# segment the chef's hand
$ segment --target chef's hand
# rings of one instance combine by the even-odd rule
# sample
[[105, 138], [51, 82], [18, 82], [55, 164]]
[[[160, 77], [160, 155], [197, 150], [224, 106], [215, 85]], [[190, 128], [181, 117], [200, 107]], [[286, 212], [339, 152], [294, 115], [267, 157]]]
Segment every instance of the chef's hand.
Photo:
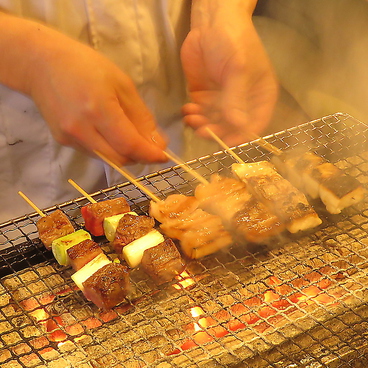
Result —
[[252, 22], [252, 14], [256, 1], [246, 0], [194, 0], [192, 12], [192, 28], [183, 45], [181, 52], [182, 61], [188, 84], [191, 102], [183, 106], [184, 122], [195, 129], [198, 135], [210, 139], [207, 126], [230, 146], [240, 144], [253, 138], [255, 134], [260, 134], [266, 127], [272, 115], [273, 109], [277, 99], [278, 87], [271, 65]]
[[[32, 97], [49, 126], [56, 141], [62, 144], [86, 151], [91, 154], [96, 150], [102, 153], [117, 164], [123, 164], [135, 162], [151, 162], [168, 161], [162, 150], [166, 147], [166, 142], [158, 131], [152, 115], [141, 99], [131, 79], [109, 60], [91, 48], [67, 37], [43, 25], [4, 15], [9, 27], [15, 26], [12, 37], [17, 40], [16, 34], [24, 38], [26, 33], [33, 50], [23, 59], [30, 60], [22, 66], [27, 83], [18, 88]], [[17, 89], [17, 82], [8, 81], [8, 85]], [[14, 42], [18, 53], [25, 52], [20, 46]]]

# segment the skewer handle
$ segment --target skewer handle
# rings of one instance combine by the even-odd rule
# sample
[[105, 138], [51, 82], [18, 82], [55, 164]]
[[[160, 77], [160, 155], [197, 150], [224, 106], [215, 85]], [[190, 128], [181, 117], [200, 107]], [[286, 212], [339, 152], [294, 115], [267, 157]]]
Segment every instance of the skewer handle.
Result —
[[211, 129], [207, 127], [206, 129], [208, 132], [212, 137], [218, 143], [232, 156], [233, 156], [238, 163], [243, 164], [244, 164], [244, 161], [234, 152], [230, 149], [231, 148], [224, 143]]
[[31, 201], [23, 192], [19, 191], [18, 190], [18, 194], [33, 208], [41, 217], [46, 217], [46, 215]]
[[153, 200], [156, 202], [160, 202], [161, 200], [148, 189], [135, 179], [132, 174], [131, 174], [125, 169], [123, 169], [115, 164], [101, 153], [97, 151], [93, 152], [98, 156], [105, 162], [108, 164], [126, 178], [133, 184], [143, 191], [146, 194]]
[[205, 185], [209, 184], [209, 183], [206, 179], [191, 168], [184, 162], [174, 154], [174, 153], [170, 151], [170, 153], [166, 151], [164, 152], [166, 155], [166, 156], [177, 164], [181, 166], [189, 173], [199, 181]]
[[92, 203], [96, 203], [98, 202], [94, 199], [86, 192], [75, 182], [71, 179], [68, 179], [68, 182], [83, 195]]
[[268, 142], [263, 138], [256, 135], [254, 135], [255, 139], [259, 140], [261, 146], [270, 152], [278, 156], [279, 156], [282, 154], [282, 150], [280, 149]]

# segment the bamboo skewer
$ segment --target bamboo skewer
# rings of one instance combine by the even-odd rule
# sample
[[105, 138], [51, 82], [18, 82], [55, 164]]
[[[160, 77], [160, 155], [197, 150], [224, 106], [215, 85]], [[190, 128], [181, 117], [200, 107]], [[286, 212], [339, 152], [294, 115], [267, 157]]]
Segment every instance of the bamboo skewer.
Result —
[[93, 152], [98, 156], [105, 162], [131, 182], [133, 184], [143, 191], [146, 194], [153, 200], [156, 202], [160, 202], [161, 200], [154, 194], [148, 189], [133, 177], [133, 175], [129, 173], [126, 169], [123, 169], [115, 164], [101, 153], [97, 151]]
[[236, 153], [231, 150], [229, 146], [226, 145], [224, 141], [219, 138], [211, 129], [207, 127], [206, 129], [208, 132], [217, 143], [225, 149], [225, 151], [229, 153], [234, 159], [240, 163], [244, 163], [244, 162]]
[[18, 194], [33, 208], [41, 217], [46, 217], [46, 214], [41, 211], [25, 194], [23, 192], [19, 191], [18, 190]]
[[260, 137], [256, 138], [259, 140], [261, 146], [270, 152], [278, 156], [279, 156], [282, 154], [282, 150], [273, 145], [265, 140], [264, 138]]
[[224, 143], [211, 129], [207, 127], [206, 129], [216, 142], [220, 144], [225, 150], [225, 151], [235, 158], [236, 161], [238, 161], [238, 163], [243, 164], [245, 163], [237, 154], [230, 149], [231, 148]]
[[208, 185], [209, 183], [204, 177], [199, 174], [193, 169], [191, 168], [184, 162], [172, 152], [170, 150], [169, 152], [165, 151], [164, 153], [165, 153], [167, 157], [176, 163], [180, 166], [184, 168], [185, 170], [199, 181], [205, 185]]
[[83, 195], [92, 203], [97, 203], [97, 201], [93, 198], [85, 191], [75, 182], [71, 179], [68, 179], [68, 182]]
[[[245, 163], [242, 159], [221, 140], [211, 129], [207, 127], [206, 129], [213, 138], [231, 155], [241, 164]], [[282, 152], [280, 149], [268, 142], [263, 138], [256, 135], [253, 135], [255, 139], [259, 140], [261, 146], [270, 152], [278, 156], [282, 154]]]

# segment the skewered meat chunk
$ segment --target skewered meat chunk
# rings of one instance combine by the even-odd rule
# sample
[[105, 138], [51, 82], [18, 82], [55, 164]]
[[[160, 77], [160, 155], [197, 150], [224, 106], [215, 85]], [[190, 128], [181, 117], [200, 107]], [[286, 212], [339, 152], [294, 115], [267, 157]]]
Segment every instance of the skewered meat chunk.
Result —
[[172, 239], [166, 239], [165, 241], [144, 251], [141, 263], [143, 270], [159, 285], [172, 280], [176, 276], [180, 274], [184, 269], [185, 265], [178, 250], [175, 245]]
[[89, 239], [87, 239], [73, 246], [67, 250], [67, 254], [69, 259], [70, 264], [76, 272], [97, 256], [103, 252], [99, 244]]
[[65, 266], [69, 265], [69, 258], [67, 255], [67, 250], [77, 244], [87, 239], [91, 239], [90, 235], [86, 230], [80, 229], [72, 233], [57, 239], [52, 242], [52, 251], [55, 258], [59, 264]]
[[135, 240], [145, 235], [151, 231], [154, 227], [155, 223], [153, 218], [148, 216], [139, 216], [127, 214], [120, 219], [115, 233], [115, 237], [112, 244], [117, 254], [120, 255], [122, 251], [123, 247]]
[[85, 222], [85, 227], [92, 235], [96, 236], [100, 236], [104, 235], [103, 222], [104, 218], [115, 215], [125, 213], [130, 211], [130, 207], [127, 201], [123, 198], [119, 197], [114, 199], [101, 201], [96, 203], [91, 203], [81, 208], [81, 212]]
[[286, 151], [280, 155], [272, 157], [272, 161], [281, 174], [288, 178], [292, 183], [313, 198], [319, 197], [326, 207], [327, 211], [333, 214], [338, 214], [345, 208], [350, 206], [362, 200], [365, 195], [365, 190], [361, 184], [357, 179], [346, 174], [336, 166], [311, 152], [297, 149]]
[[270, 212], [264, 204], [255, 199], [249, 191], [244, 183], [234, 178], [222, 177], [214, 173], [211, 177], [210, 183], [206, 185], [201, 184], [196, 187], [195, 195], [200, 202], [200, 206], [209, 212], [220, 217], [226, 229], [231, 232], [236, 241], [241, 243], [248, 242], [254, 242], [258, 243], [278, 234], [284, 230], [284, 226], [277, 216]]
[[83, 283], [83, 292], [87, 299], [91, 300], [96, 306], [105, 310], [111, 309], [120, 303], [125, 299], [129, 292], [130, 287], [129, 272], [127, 267], [117, 263], [109, 263], [98, 270], [85, 281]]
[[138, 214], [134, 212], [125, 212], [127, 213], [111, 216], [104, 218], [103, 225], [105, 237], [111, 242], [114, 240], [117, 227], [118, 227], [119, 222], [122, 217], [128, 214], [138, 216]]
[[36, 225], [38, 230], [39, 236], [40, 239], [47, 249], [51, 249], [52, 242], [56, 239], [66, 235], [74, 232], [74, 228], [72, 224], [66, 215], [60, 210], [56, 210], [49, 215], [42, 217], [38, 220]]
[[199, 201], [194, 197], [189, 197], [179, 194], [166, 197], [166, 201], [156, 202], [151, 201], [150, 214], [157, 219], [161, 223], [160, 227], [167, 237], [178, 239], [184, 253], [190, 258], [199, 258], [217, 251], [232, 244], [232, 239], [230, 235], [224, 228], [221, 219], [204, 211], [198, 207]]
[[232, 164], [232, 171], [238, 178], [246, 183], [248, 188], [256, 198], [266, 205], [270, 211], [276, 215], [285, 225], [288, 231], [294, 233], [316, 227], [322, 222], [318, 215], [309, 203], [305, 195], [277, 172], [273, 165], [265, 160], [260, 162], [241, 164]]
[[83, 283], [91, 276], [101, 268], [106, 265], [112, 262], [111, 261], [104, 253], [101, 253], [94, 258], [77, 271], [71, 276], [72, 279], [80, 290], [84, 293], [84, 290]]
[[154, 229], [148, 233], [131, 242], [125, 246], [122, 250], [122, 256], [131, 268], [137, 267], [140, 264], [145, 250], [155, 246], [163, 242], [164, 238], [160, 232]]

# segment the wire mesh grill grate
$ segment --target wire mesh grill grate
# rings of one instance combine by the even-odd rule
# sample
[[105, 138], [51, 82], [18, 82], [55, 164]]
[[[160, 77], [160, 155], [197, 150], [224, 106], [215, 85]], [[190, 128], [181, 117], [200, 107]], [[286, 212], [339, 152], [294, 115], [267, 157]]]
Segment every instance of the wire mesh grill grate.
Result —
[[[35, 224], [39, 216], [33, 213], [0, 225], [0, 318], [0, 365], [5, 368], [16, 367], [193, 367], [363, 367], [367, 366], [367, 326], [368, 210], [366, 201], [347, 209], [341, 215], [329, 215], [317, 201], [312, 202], [324, 223], [316, 231], [295, 235], [285, 235], [270, 246], [260, 247], [251, 253], [240, 247], [235, 247], [187, 264], [188, 277], [196, 282], [187, 289], [175, 282], [158, 287], [139, 269], [133, 271], [131, 276], [134, 292], [130, 300], [107, 312], [101, 312], [78, 292], [70, 278], [72, 271], [56, 264], [51, 254], [40, 244]], [[359, 179], [366, 187], [368, 167], [367, 126], [348, 115], [339, 113], [266, 137], [267, 141], [282, 149], [303, 145], [332, 161]], [[163, 198], [172, 193], [191, 194], [198, 182], [179, 167], [175, 166], [139, 179], [154, 193]], [[147, 213], [149, 201], [141, 191], [127, 182], [91, 195], [98, 200], [124, 195], [138, 213]], [[228, 174], [233, 160], [227, 153], [221, 151], [189, 162], [190, 166], [207, 178], [213, 173]], [[69, 216], [76, 228], [83, 226], [79, 208], [88, 202], [84, 198], [78, 198], [45, 210], [49, 213], [58, 207]], [[269, 159], [269, 154], [255, 141], [235, 148], [235, 152], [246, 161]], [[108, 242], [98, 239], [105, 251], [113, 257]]]

